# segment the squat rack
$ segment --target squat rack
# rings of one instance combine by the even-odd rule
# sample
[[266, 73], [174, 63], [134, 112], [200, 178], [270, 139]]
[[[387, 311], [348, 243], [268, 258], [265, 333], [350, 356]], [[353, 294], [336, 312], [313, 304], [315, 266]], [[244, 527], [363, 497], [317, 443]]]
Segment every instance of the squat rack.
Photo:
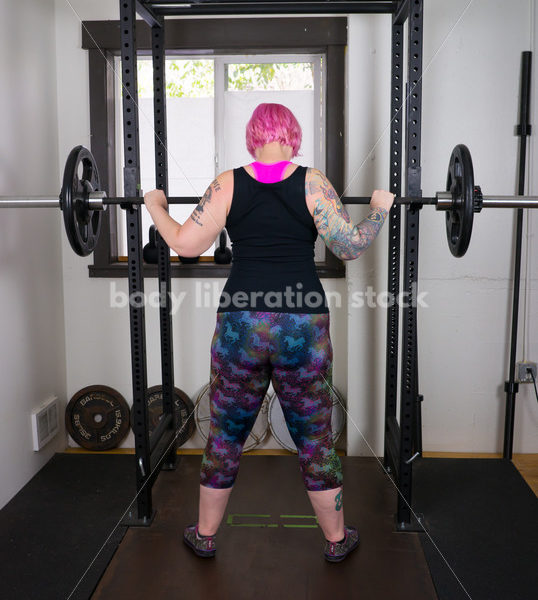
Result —
[[[155, 158], [157, 187], [167, 192], [167, 178], [164, 28], [165, 16], [256, 14], [385, 13], [393, 15], [392, 32], [390, 177], [390, 191], [401, 197], [402, 153], [402, 99], [405, 91], [406, 124], [405, 196], [422, 197], [420, 160], [421, 134], [423, 0], [377, 1], [362, 0], [310, 2], [298, 0], [294, 2], [265, 2], [193, 0], [188, 3], [165, 0], [119, 0], [120, 10], [122, 80], [123, 84], [124, 192], [127, 197], [140, 196], [140, 172], [136, 54], [136, 18], [137, 12], [151, 28], [154, 83]], [[412, 459], [421, 453], [420, 420], [420, 397], [418, 390], [417, 317], [415, 297], [418, 272], [419, 206], [406, 207], [405, 220], [404, 276], [403, 288], [409, 301], [403, 311], [403, 341], [400, 419], [396, 419], [398, 365], [399, 309], [397, 303], [388, 309], [385, 420], [384, 466], [394, 477], [400, 491], [395, 518], [397, 529], [408, 531], [419, 528], [412, 515]], [[174, 386], [170, 295], [170, 252], [164, 241], [158, 236], [158, 267], [159, 289], [165, 293], [167, 301], [160, 311], [161, 356], [163, 387], [163, 417], [155, 431], [150, 436], [145, 398], [147, 382], [145, 323], [144, 306], [130, 304], [130, 326], [132, 361], [132, 373], [137, 490], [137, 512], [129, 514], [126, 524], [150, 526], [154, 515], [151, 491], [160, 469], [174, 469], [177, 462], [175, 435], [177, 428], [172, 402]], [[139, 205], [126, 205], [127, 222], [129, 295], [143, 293], [141, 212]], [[390, 213], [389, 225], [390, 229], [388, 254], [389, 268], [388, 290], [396, 299], [400, 290], [401, 206], [395, 204]], [[403, 35], [405, 21], [409, 19], [408, 66], [409, 81], [404, 89]]]

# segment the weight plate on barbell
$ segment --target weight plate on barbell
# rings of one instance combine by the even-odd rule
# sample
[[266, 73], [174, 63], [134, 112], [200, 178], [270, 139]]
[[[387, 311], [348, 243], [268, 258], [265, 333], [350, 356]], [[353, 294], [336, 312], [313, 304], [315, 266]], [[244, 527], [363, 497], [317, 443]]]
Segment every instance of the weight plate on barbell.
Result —
[[101, 226], [102, 210], [89, 210], [89, 193], [100, 190], [100, 184], [98, 171], [93, 154], [83, 146], [77, 146], [70, 153], [65, 165], [60, 201], [67, 236], [75, 253], [81, 256], [87, 256], [93, 252], [98, 242]]
[[[181, 389], [174, 387], [174, 404], [176, 416], [176, 431], [178, 434], [177, 441], [179, 446], [183, 445], [192, 435], [195, 429], [194, 410], [194, 404], [188, 395]], [[161, 384], [148, 388], [146, 397], [148, 408], [148, 425], [150, 434], [155, 430], [163, 414], [163, 393]], [[135, 411], [131, 408], [131, 428], [134, 424]]]
[[67, 430], [75, 442], [84, 448], [92, 450], [107, 450], [117, 447], [127, 434], [129, 429], [129, 406], [121, 394], [112, 388], [102, 385], [93, 385], [82, 389], [73, 396], [66, 407], [65, 416], [65, 422]]
[[463, 144], [459, 144], [454, 149], [451, 155], [449, 164], [446, 189], [452, 196], [452, 205], [446, 214], [446, 228], [448, 243], [451, 253], [456, 257], [462, 257], [467, 251], [472, 234], [474, 211], [474, 176], [472, 160], [469, 149]]

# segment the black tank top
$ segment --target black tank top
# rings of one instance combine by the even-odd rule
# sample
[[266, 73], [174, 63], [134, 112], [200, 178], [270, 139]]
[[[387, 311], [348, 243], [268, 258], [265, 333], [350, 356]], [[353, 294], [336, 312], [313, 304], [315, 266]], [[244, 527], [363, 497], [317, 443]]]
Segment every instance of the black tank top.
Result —
[[302, 313], [328, 313], [329, 309], [324, 291], [316, 271], [314, 259], [314, 244], [318, 235], [313, 219], [308, 210], [305, 197], [306, 167], [299, 166], [288, 178], [275, 183], [262, 183], [251, 177], [243, 167], [234, 170], [234, 189], [231, 207], [226, 222], [226, 228], [232, 243], [233, 260], [230, 275], [221, 294], [218, 312], [238, 311], [242, 310]]

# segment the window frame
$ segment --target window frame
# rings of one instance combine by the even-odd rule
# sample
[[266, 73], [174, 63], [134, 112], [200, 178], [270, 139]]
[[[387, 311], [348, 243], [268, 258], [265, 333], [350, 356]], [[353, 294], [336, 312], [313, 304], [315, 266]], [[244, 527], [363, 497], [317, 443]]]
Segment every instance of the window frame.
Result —
[[[347, 18], [337, 17], [311, 18], [226, 19], [225, 28], [222, 19], [175, 19], [165, 21], [165, 52], [181, 55], [242, 54], [251, 52], [269, 54], [303, 53], [324, 54], [326, 62], [326, 103], [325, 138], [326, 174], [340, 195], [344, 188], [344, 109], [345, 87], [345, 50], [347, 43]], [[119, 21], [87, 21], [82, 23], [82, 48], [88, 50], [89, 74], [91, 149], [99, 166], [101, 186], [111, 196], [116, 196], [116, 145], [114, 56], [120, 53]], [[89, 277], [128, 277], [127, 264], [117, 257], [117, 212], [120, 208], [110, 207], [103, 215], [101, 235], [93, 256], [93, 265], [89, 265]], [[229, 276], [230, 265], [218, 265], [211, 261], [188, 264], [171, 261], [171, 277], [196, 277], [225, 278]], [[327, 250], [324, 262], [316, 262], [318, 276], [328, 278], [345, 277], [345, 264]], [[137, 21], [136, 30], [138, 54], [151, 54], [151, 30], [145, 22]], [[157, 277], [157, 265], [143, 264], [143, 276]]]

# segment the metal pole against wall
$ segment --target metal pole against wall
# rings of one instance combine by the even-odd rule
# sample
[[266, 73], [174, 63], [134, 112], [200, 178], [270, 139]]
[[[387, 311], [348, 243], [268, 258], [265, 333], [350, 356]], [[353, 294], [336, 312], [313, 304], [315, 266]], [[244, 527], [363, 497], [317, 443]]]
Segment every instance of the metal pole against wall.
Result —
[[[510, 357], [509, 364], [509, 380], [505, 382], [506, 401], [503, 458], [511, 460], [512, 456], [516, 398], [519, 386], [515, 375], [516, 365], [520, 286], [522, 245], [523, 211], [520, 207], [517, 212], [513, 288], [511, 335]], [[516, 132], [520, 138], [519, 153], [518, 194], [523, 195], [525, 191], [525, 182], [527, 137], [531, 132], [531, 127], [529, 123], [530, 113], [531, 52], [522, 52], [521, 75], [520, 108], [519, 126]]]

